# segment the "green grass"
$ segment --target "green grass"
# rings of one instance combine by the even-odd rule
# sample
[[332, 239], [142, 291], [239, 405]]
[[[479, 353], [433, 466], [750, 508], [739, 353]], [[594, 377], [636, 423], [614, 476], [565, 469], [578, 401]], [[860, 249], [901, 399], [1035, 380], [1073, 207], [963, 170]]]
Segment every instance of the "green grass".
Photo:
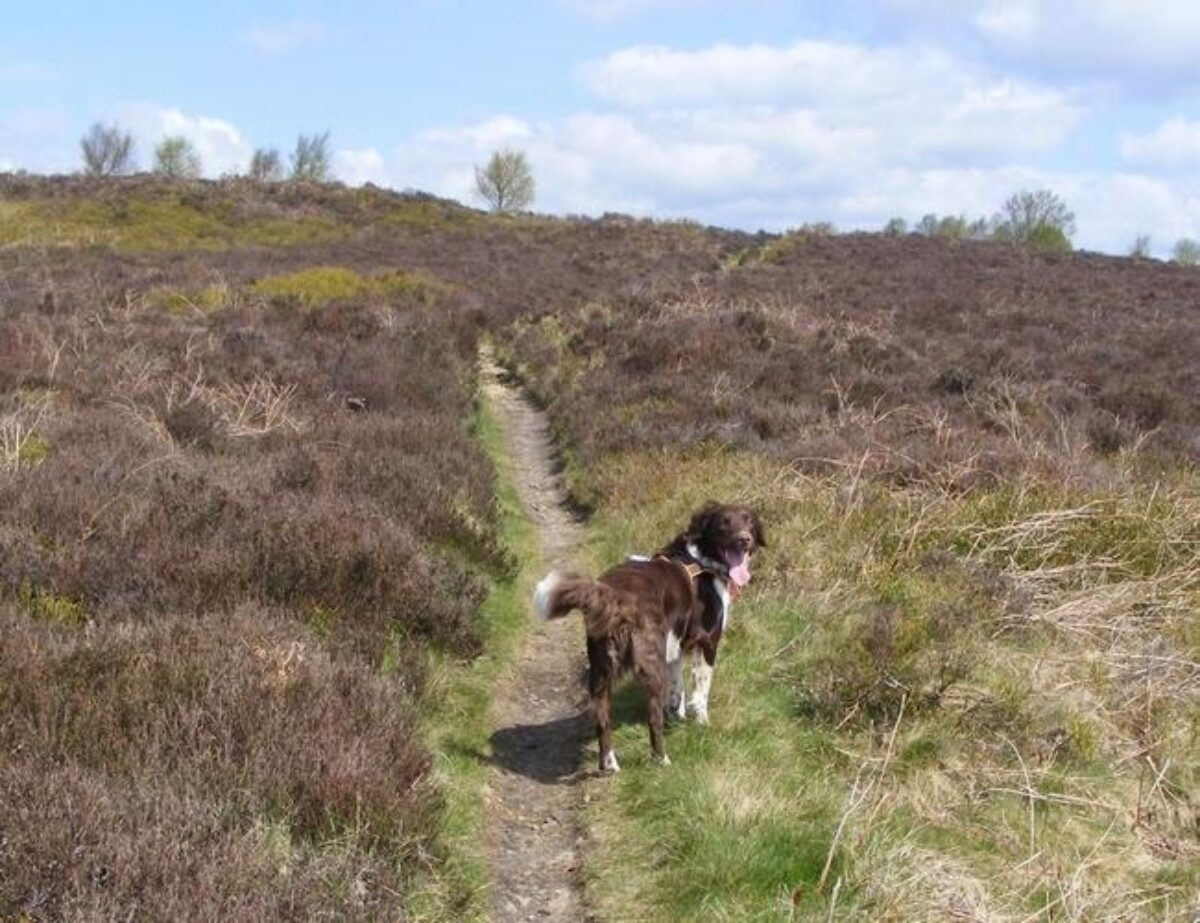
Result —
[[398, 196], [371, 189], [345, 190], [330, 186], [258, 185], [242, 180], [196, 183], [177, 183], [137, 178], [113, 181], [112, 188], [100, 194], [12, 200], [0, 203], [0, 247], [102, 247], [124, 252], [151, 252], [181, 250], [222, 250], [244, 246], [289, 247], [345, 239], [372, 228], [401, 233], [455, 232], [493, 219], [451, 202], [430, 198]]
[[231, 203], [212, 205], [194, 205], [182, 197], [134, 197], [119, 200], [39, 201], [8, 203], [0, 213], [0, 246], [109, 247], [119, 251], [220, 250], [243, 246], [292, 246], [330, 240], [350, 234], [350, 228], [321, 215], [239, 217]]
[[539, 555], [536, 530], [523, 514], [504, 440], [503, 422], [482, 394], [473, 427], [496, 467], [501, 530], [504, 541], [521, 565], [517, 578], [496, 582], [480, 613], [485, 653], [469, 665], [445, 660], [433, 663], [428, 701], [433, 703], [424, 720], [425, 739], [435, 756], [436, 779], [445, 801], [440, 842], [442, 849], [433, 866], [432, 874], [419, 885], [407, 908], [413, 919], [436, 921], [483, 920], [488, 917], [488, 877], [484, 852], [485, 818], [482, 797], [488, 769], [484, 756], [490, 748], [489, 712], [494, 687], [512, 663], [519, 644], [530, 628], [529, 600]]
[[20, 608], [32, 618], [44, 621], [63, 628], [80, 628], [87, 622], [87, 613], [83, 605], [76, 600], [26, 581], [19, 588], [17, 601]]
[[335, 301], [359, 298], [406, 298], [425, 304], [431, 304], [448, 289], [446, 285], [422, 274], [397, 270], [370, 276], [364, 276], [348, 268], [335, 266], [320, 266], [280, 275], [268, 276], [253, 283], [246, 289], [250, 294], [259, 295], [280, 303], [294, 303], [309, 310]]
[[[619, 696], [616, 744], [624, 772], [595, 789], [587, 813], [594, 840], [587, 869], [590, 897], [605, 920], [1023, 919], [1094, 919], [1118, 908], [1130, 920], [1184, 919], [1197, 873], [1193, 804], [1186, 795], [1200, 780], [1200, 704], [1195, 693], [1200, 493], [1194, 474], [1119, 493], [1082, 494], [1063, 487], [950, 495], [800, 476], [764, 458], [711, 449], [684, 456], [662, 452], [613, 456], [590, 472], [603, 498], [591, 542], [601, 564], [657, 547], [708, 497], [745, 500], [764, 513], [770, 546], [756, 561], [751, 589], [738, 601], [716, 671], [709, 728], [686, 723], [667, 730], [672, 766], [661, 770], [648, 760], [641, 694], [629, 687]], [[1146, 657], [1170, 657], [1151, 673], [1136, 673]]]

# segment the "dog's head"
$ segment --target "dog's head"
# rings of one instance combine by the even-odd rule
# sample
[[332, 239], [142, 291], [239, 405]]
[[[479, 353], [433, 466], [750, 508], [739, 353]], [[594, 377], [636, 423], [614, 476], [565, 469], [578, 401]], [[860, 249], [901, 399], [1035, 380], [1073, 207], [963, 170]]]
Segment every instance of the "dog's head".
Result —
[[738, 587], [743, 586], [750, 580], [749, 561], [755, 550], [766, 546], [764, 531], [758, 516], [746, 506], [710, 502], [694, 514], [688, 527], [686, 537], [706, 558], [722, 563], [728, 570], [730, 578]]

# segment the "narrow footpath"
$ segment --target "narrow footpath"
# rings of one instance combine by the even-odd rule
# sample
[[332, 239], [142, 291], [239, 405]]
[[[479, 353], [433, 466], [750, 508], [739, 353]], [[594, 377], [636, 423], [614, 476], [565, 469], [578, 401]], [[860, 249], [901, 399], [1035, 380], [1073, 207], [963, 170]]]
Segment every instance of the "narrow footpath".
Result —
[[[535, 626], [509, 675], [499, 683], [492, 709], [492, 758], [485, 798], [488, 821], [487, 850], [493, 886], [492, 909], [494, 921], [560, 921], [574, 923], [588, 919], [581, 898], [580, 880], [583, 840], [579, 817], [586, 774], [580, 767], [590, 734], [582, 676], [585, 666], [581, 620], [570, 618]], [[503, 373], [485, 351], [482, 361], [483, 391], [501, 419], [518, 492], [526, 515], [538, 531], [544, 569], [578, 566], [573, 557], [583, 541], [583, 530], [567, 510], [565, 492], [557, 475], [547, 419], [523, 393], [505, 382]]]

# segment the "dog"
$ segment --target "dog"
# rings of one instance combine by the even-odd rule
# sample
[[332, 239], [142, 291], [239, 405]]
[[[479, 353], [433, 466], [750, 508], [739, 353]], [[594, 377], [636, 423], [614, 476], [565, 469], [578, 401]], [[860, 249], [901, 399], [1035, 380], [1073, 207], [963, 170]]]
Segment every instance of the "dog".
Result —
[[663, 741], [664, 707], [677, 719], [686, 717], [682, 656], [693, 655], [691, 711], [698, 722], [708, 722], [708, 702], [719, 640], [729, 624], [731, 601], [750, 579], [749, 562], [754, 552], [767, 546], [760, 518], [745, 506], [710, 502], [693, 515], [687, 529], [652, 557], [632, 557], [594, 579], [576, 574], [549, 573], [536, 585], [533, 607], [542, 620], [562, 617], [579, 609], [585, 621], [589, 667], [589, 695], [598, 739], [600, 772], [619, 772], [619, 765], [613, 749], [610, 709], [613, 686], [620, 674], [632, 672], [647, 694], [651, 751], [656, 762], [669, 764]]

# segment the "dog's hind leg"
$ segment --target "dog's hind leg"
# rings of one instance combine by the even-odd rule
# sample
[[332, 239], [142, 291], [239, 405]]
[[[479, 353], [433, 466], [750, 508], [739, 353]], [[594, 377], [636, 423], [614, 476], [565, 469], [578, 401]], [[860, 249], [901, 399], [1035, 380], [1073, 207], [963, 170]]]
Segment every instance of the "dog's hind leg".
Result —
[[604, 688], [594, 692], [592, 698], [592, 704], [599, 747], [599, 768], [602, 773], [619, 773], [620, 767], [612, 747], [611, 702], [611, 689]]
[[664, 743], [664, 694], [667, 690], [667, 680], [662, 659], [657, 659], [650, 665], [643, 666], [636, 669], [636, 674], [647, 695], [647, 715], [652, 755], [655, 761], [662, 765], [669, 765], [670, 761], [665, 752]]

